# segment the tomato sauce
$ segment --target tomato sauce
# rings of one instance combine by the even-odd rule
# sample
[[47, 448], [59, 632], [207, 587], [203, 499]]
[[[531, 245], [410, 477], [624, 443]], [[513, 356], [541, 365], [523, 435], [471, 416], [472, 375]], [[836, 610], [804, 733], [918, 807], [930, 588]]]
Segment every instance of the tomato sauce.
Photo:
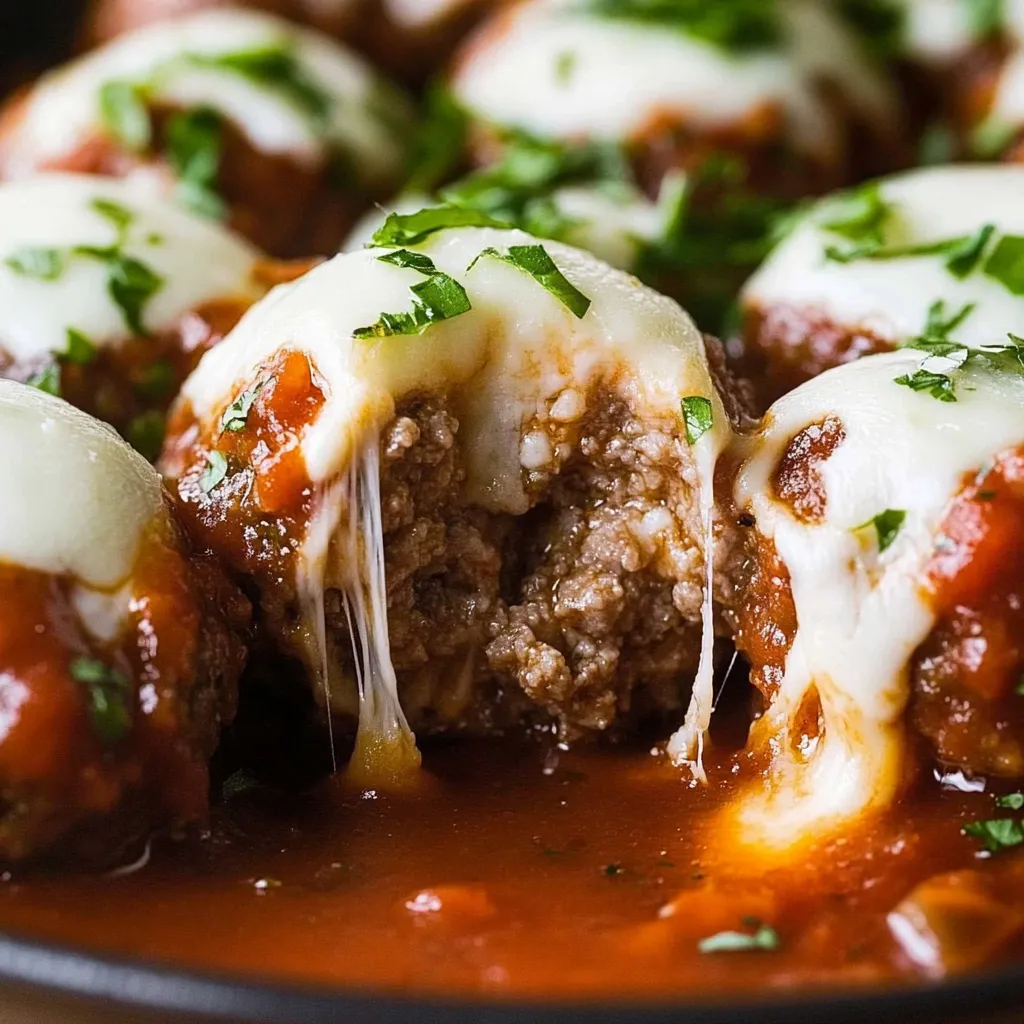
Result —
[[[933, 780], [871, 827], [831, 843], [808, 861], [768, 871], [738, 859], [712, 827], [713, 811], [735, 788], [737, 755], [723, 748], [707, 759], [711, 784], [697, 787], [648, 749], [559, 752], [534, 743], [492, 741], [425, 747], [426, 780], [418, 793], [395, 796], [354, 790], [333, 779], [306, 796], [281, 795], [232, 779], [206, 833], [155, 844], [149, 864], [127, 877], [4, 875], [0, 890], [0, 927], [7, 932], [250, 978], [456, 995], [598, 998], [667, 997], [798, 986], [872, 985], [916, 978], [917, 972], [888, 930], [886, 916], [918, 882], [959, 868], [979, 885], [994, 885], [1004, 905], [1024, 905], [1024, 859], [1011, 852], [984, 858], [978, 841], [960, 833], [962, 823], [992, 814], [993, 797], [944, 790]], [[763, 924], [775, 930], [778, 948], [760, 952], [700, 953], [699, 940], [722, 931], [752, 932]], [[1002, 949], [986, 951], [996, 961], [1024, 952], [1021, 942], [1005, 935]]]

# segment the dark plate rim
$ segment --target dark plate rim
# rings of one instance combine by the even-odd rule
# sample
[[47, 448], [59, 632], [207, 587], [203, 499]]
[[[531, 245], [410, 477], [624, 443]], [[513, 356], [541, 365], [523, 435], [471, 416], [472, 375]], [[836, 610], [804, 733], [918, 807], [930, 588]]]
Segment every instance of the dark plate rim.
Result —
[[775, 990], [761, 997], [692, 1002], [552, 1003], [467, 1000], [275, 983], [177, 968], [160, 963], [94, 953], [86, 950], [0, 933], [0, 984], [25, 988], [38, 996], [57, 995], [81, 999], [113, 1009], [196, 1015], [257, 1024], [387, 1024], [414, 1020], [455, 1024], [549, 1024], [569, 1020], [583, 1024], [669, 1024], [805, 1024], [811, 1022], [946, 1020], [964, 1015], [1018, 1011], [1024, 1001], [1024, 965], [938, 983], [868, 989], [825, 989]]

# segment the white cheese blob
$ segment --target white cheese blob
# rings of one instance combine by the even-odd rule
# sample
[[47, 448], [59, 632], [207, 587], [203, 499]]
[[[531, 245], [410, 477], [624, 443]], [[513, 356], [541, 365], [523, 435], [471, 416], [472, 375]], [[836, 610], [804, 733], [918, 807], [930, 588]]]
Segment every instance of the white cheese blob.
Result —
[[822, 80], [834, 83], [854, 111], [879, 130], [896, 131], [899, 123], [899, 102], [890, 84], [880, 73], [842, 21], [817, 0], [799, 0], [779, 5], [784, 39], [778, 47], [734, 53], [671, 28], [597, 16], [576, 8], [575, 0], [533, 0], [500, 15], [473, 41], [454, 73], [451, 86], [458, 99], [479, 118], [498, 125], [515, 127], [544, 138], [629, 141], [670, 120], [701, 130], [723, 129], [762, 115], [769, 108], [781, 111], [784, 136], [802, 153], [826, 160], [842, 159], [843, 131], [819, 88]]
[[908, 58], [927, 64], [944, 64], [964, 56], [978, 41], [972, 20], [972, 0], [893, 0], [892, 6], [900, 12], [903, 18], [902, 47]]
[[[978, 472], [996, 454], [1024, 443], [1024, 375], [993, 369], [972, 359], [955, 377], [957, 402], [945, 402], [895, 383], [893, 378], [913, 373], [923, 360], [922, 352], [906, 349], [863, 359], [825, 373], [780, 399], [770, 410], [759, 433], [747, 442], [734, 493], [737, 507], [754, 515], [758, 531], [773, 542], [789, 573], [798, 624], [778, 694], [752, 734], [773, 744], [774, 755], [763, 786], [741, 797], [736, 813], [741, 837], [749, 843], [782, 849], [829, 833], [867, 811], [886, 807], [899, 791], [905, 754], [904, 713], [910, 694], [909, 663], [915, 649], [932, 631], [936, 618], [925, 589], [925, 569], [940, 540], [940, 526], [966, 475]], [[772, 478], [787, 447], [798, 433], [830, 416], [840, 419], [846, 437], [818, 468], [827, 505], [824, 523], [801, 522], [773, 493]], [[804, 699], [816, 689], [821, 705], [822, 734], [800, 749], [798, 712]], [[904, 511], [906, 517], [890, 547], [880, 554], [872, 519], [887, 510]]]
[[[175, 327], [184, 315], [208, 301], [225, 299], [254, 300], [264, 291], [251, 276], [259, 254], [251, 245], [218, 225], [188, 213], [170, 201], [157, 198], [127, 182], [91, 176], [48, 174], [18, 182], [0, 185], [0, 349], [16, 362], [35, 362], [51, 353], [66, 351], [68, 329], [79, 331], [97, 346], [117, 345], [133, 334], [107, 288], [108, 268], [102, 261], [75, 255], [70, 251], [79, 246], [106, 247], [118, 242], [119, 228], [96, 208], [96, 203], [112, 203], [131, 216], [120, 251], [146, 265], [164, 282], [142, 309], [142, 323], [152, 334]], [[43, 279], [15, 268], [32, 250], [55, 250], [62, 254], [63, 268], [54, 279]]]
[[[57, 163], [94, 137], [107, 135], [100, 109], [100, 89], [109, 82], [123, 81], [144, 87], [152, 100], [182, 107], [210, 106], [236, 124], [257, 151], [316, 166], [339, 150], [349, 156], [353, 169], [366, 180], [392, 176], [400, 169], [405, 148], [384, 110], [401, 119], [408, 115], [403, 101], [383, 90], [381, 82], [367, 64], [328, 37], [265, 14], [233, 8], [214, 8], [179, 18], [158, 22], [126, 35], [42, 77], [27, 98], [26, 105], [7, 138], [0, 145], [0, 167], [9, 178], [31, 174], [38, 166]], [[188, 57], [212, 58], [281, 46], [293, 54], [304, 78], [330, 99], [330, 108], [323, 125], [283, 92], [255, 78], [219, 67], [200, 65]]]
[[[466, 499], [490, 510], [521, 515], [531, 507], [522, 469], [533, 458], [525, 434], [533, 419], [546, 417], [564, 394], [584, 392], [592, 383], [611, 382], [640, 409], [682, 420], [680, 399], [691, 395], [710, 401], [714, 426], [694, 444], [702, 504], [709, 533], [715, 459], [730, 439], [729, 422], [711, 377], [700, 332], [678, 305], [586, 253], [552, 241], [543, 244], [561, 273], [592, 303], [581, 319], [526, 272], [482, 252], [537, 242], [521, 231], [467, 228], [440, 231], [415, 249], [464, 286], [473, 309], [432, 325], [421, 335], [357, 340], [354, 333], [378, 321], [382, 313], [409, 312], [414, 298], [409, 288], [424, 281], [423, 274], [380, 261], [392, 250], [370, 248], [338, 256], [291, 284], [280, 287], [250, 310], [233, 332], [204, 358], [181, 392], [207, 431], [243, 387], [252, 386], [274, 354], [287, 349], [306, 353], [327, 398], [301, 442], [307, 468], [321, 499], [300, 558], [299, 590], [307, 610], [310, 660], [327, 659], [320, 673], [326, 685], [333, 671], [321, 624], [323, 587], [339, 587], [345, 595], [360, 667], [361, 711], [357, 755], [389, 744], [408, 753], [411, 738], [399, 705], [387, 641], [383, 554], [375, 460], [379, 435], [402, 397], [419, 392], [447, 392], [458, 420], [467, 464]], [[372, 777], [366, 763], [354, 765], [360, 779]], [[710, 687], [710, 656], [701, 677]]]
[[27, 386], [0, 379], [0, 562], [72, 578], [81, 588], [111, 593], [127, 582], [146, 529], [167, 514], [159, 475], [108, 426], [61, 400]]
[[[949, 315], [972, 303], [976, 307], [956, 329], [954, 340], [977, 347], [1024, 329], [1024, 296], [1012, 294], [1004, 284], [983, 272], [982, 263], [962, 280], [950, 273], [941, 254], [880, 260], [860, 259], [846, 264], [825, 258], [829, 245], [847, 251], [858, 244], [823, 227], [837, 216], [836, 205], [827, 199], [812, 210], [788, 238], [779, 245], [742, 291], [742, 303], [747, 309], [795, 308], [823, 318], [838, 326], [864, 331], [897, 345], [923, 333], [931, 305], [941, 299]], [[1024, 235], [1024, 167], [1011, 165], [979, 165], [923, 169], [880, 181], [880, 197], [892, 207], [885, 231], [887, 247], [924, 245], [947, 239], [973, 235], [989, 223], [997, 229], [987, 252], [1000, 234]]]

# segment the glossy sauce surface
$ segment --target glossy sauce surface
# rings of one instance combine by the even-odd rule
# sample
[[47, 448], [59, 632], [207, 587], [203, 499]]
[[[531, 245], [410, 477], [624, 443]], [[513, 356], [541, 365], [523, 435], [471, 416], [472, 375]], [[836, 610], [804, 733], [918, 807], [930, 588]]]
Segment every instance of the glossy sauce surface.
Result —
[[[959, 834], [962, 822], [993, 815], [993, 796], [945, 791], [930, 778], [888, 818], [815, 854], [809, 863], [768, 873], [729, 854], [729, 837], [713, 833], [708, 813], [735, 783], [735, 755], [719, 752], [708, 788], [694, 788], [649, 750], [561, 753], [511, 742], [426, 748], [427, 779], [420, 793], [396, 798], [346, 790], [335, 780], [299, 800], [237, 787], [204, 836], [156, 844], [150, 864], [125, 878], [6, 876], [0, 888], [0, 926], [6, 931], [221, 972], [376, 989], [486, 995], [593, 998], [674, 996], [779, 986], [876, 984], [919, 977], [889, 933], [885, 916], [920, 880], [963, 867], [980, 887], [996, 887], [1001, 905], [1024, 899], [1024, 864], [1012, 852], [979, 859], [979, 841]], [[779, 948], [771, 952], [701, 954], [698, 940], [724, 930], [752, 931], [754, 917], [778, 930]], [[994, 958], [1013, 955], [1013, 939]]]

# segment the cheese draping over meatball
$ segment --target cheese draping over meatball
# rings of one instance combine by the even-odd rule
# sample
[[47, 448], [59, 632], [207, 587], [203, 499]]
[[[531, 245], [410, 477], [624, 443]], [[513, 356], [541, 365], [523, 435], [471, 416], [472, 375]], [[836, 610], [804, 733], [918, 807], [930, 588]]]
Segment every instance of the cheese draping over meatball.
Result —
[[[395, 568], [385, 587], [384, 564], [404, 507], [432, 485], [431, 457], [407, 483], [381, 497], [382, 461], [393, 466], [430, 424], [414, 417], [415, 402], [439, 397], [449, 418], [442, 451], [458, 450], [457, 486], [444, 500], [456, 508], [444, 529], [449, 541], [470, 531], [496, 571], [509, 549], [545, 565], [545, 543], [533, 535], [507, 546], [509, 523], [538, 505], [571, 471], [603, 488], [617, 545], [629, 535], [633, 569], [664, 602], [660, 616], [689, 635], [690, 654], [705, 650], [691, 718], [694, 746], [710, 712], [711, 569], [712, 481], [715, 459], [732, 432], [696, 327], [677, 305], [581, 251], [511, 230], [469, 227], [436, 231], [404, 248], [376, 247], [339, 256], [260, 302], [186, 382], [163, 462], [208, 542], [235, 551], [235, 564], [247, 572], [263, 556], [220, 532], [248, 508], [259, 523], [298, 523], [289, 535], [298, 560], [275, 573], [293, 576], [302, 623], [299, 646], [314, 676], [343, 696], [342, 644], [324, 629], [326, 619], [344, 625], [360, 650], [359, 734], [354, 765], [368, 778], [415, 760], [388, 645], [388, 604], [403, 572]], [[486, 655], [495, 663], [517, 665], [525, 688], [546, 686], [551, 665], [549, 700], [566, 699], [576, 684], [555, 622], [541, 641], [497, 596], [473, 598], [461, 615], [494, 614], [450, 675], [452, 684], [481, 670], [487, 637], [507, 637]], [[587, 622], [631, 602], [610, 575], [594, 570], [591, 612], [582, 593], [564, 613], [576, 621], [576, 658], [584, 657]], [[421, 580], [418, 600], [445, 602], [468, 586], [461, 563]], [[632, 508], [643, 509], [643, 471], [670, 490], [630, 527]], [[622, 467], [586, 477], [602, 449], [633, 467], [615, 484]], [[548, 536], [548, 551], [589, 531], [585, 520], [572, 530]], [[614, 689], [595, 720], [598, 729], [611, 723]], [[587, 498], [562, 498], [567, 516]], [[295, 481], [290, 496], [278, 484], [284, 478]], [[287, 447], [293, 468], [281, 470]]]
[[[845, 24], [829, 12], [827, 5], [810, 2], [768, 4], [758, 15], [754, 42], [738, 29], [738, 41], [711, 41], [688, 31], [682, 13], [675, 24], [651, 24], [615, 12], [613, 5], [566, 0], [535, 0], [498, 16], [476, 39], [454, 71], [452, 86], [456, 96], [477, 118], [493, 124], [523, 130], [544, 138], [634, 141], [673, 124], [708, 133], [751, 130], [754, 137], [773, 130], [798, 153], [830, 161], [844, 158], [843, 130], [819, 87], [822, 80], [833, 83], [844, 99], [866, 122], [889, 129], [898, 122], [898, 104], [889, 86]], [[738, 9], [737, 20], [749, 16]]]
[[288, 156], [301, 163], [323, 164], [334, 151], [349, 153], [354, 171], [369, 180], [394, 173], [402, 158], [401, 142], [382, 115], [385, 104], [377, 79], [359, 58], [317, 33], [262, 13], [231, 8], [210, 10], [145, 27], [44, 76], [33, 90], [11, 136], [0, 145], [0, 165], [7, 176], [20, 176], [70, 154], [89, 136], [106, 134], [103, 90], [113, 82], [135, 87], [144, 99], [173, 106], [212, 108], [231, 120], [259, 152]]
[[115, 247], [123, 258], [143, 264], [160, 283], [140, 306], [137, 321], [144, 331], [152, 335], [174, 329], [185, 314], [209, 302], [235, 299], [248, 304], [264, 291], [254, 277], [259, 251], [223, 228], [120, 180], [62, 174], [48, 174], [18, 182], [0, 185], [0, 350], [13, 362], [30, 363], [67, 349], [69, 329], [82, 333], [97, 347], [117, 346], [136, 332], [109, 287], [110, 262], [84, 252]]
[[[796, 618], [787, 647], [765, 652], [779, 637], [763, 638], [751, 661], [770, 705], [752, 730], [752, 743], [770, 759], [763, 781], [742, 796], [735, 811], [745, 841], [785, 849], [889, 805], [909, 777], [906, 709], [911, 696], [912, 657], [938, 622], [934, 560], [953, 542], [944, 534], [944, 523], [955, 498], [974, 477], [990, 472], [995, 457], [1024, 443], [1024, 379], [1016, 346], [1002, 336], [987, 351], [925, 352], [911, 349], [871, 356], [823, 374], [774, 403], [757, 434], [741, 444], [734, 496], [737, 511], [753, 518], [752, 534], [774, 554], [760, 574], [765, 593], [747, 593], [738, 604], [752, 610], [759, 599], [777, 620], [790, 599]], [[765, 660], [782, 659], [778, 669], [765, 671]]]

